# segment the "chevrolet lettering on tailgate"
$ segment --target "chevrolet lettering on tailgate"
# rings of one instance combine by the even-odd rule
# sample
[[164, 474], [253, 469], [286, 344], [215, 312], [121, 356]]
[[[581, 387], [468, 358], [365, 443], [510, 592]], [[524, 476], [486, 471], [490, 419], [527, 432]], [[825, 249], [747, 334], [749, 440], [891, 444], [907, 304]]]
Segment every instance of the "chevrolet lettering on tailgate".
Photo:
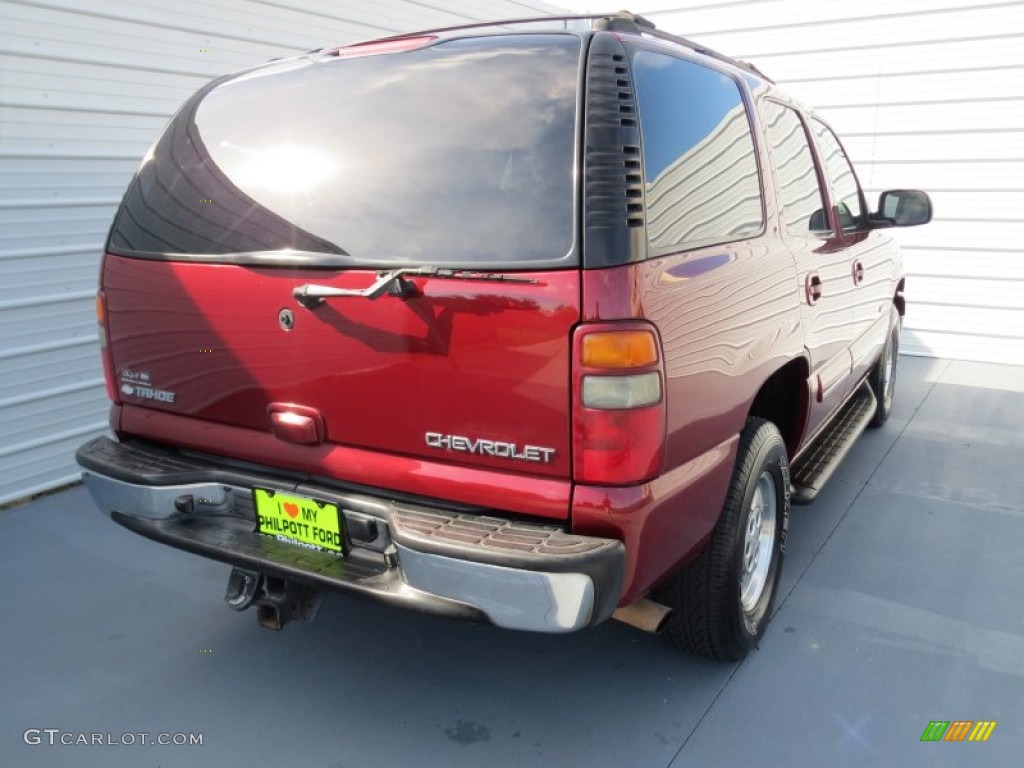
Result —
[[425, 437], [426, 443], [429, 447], [439, 449], [446, 449], [451, 451], [513, 459], [542, 463], [550, 463], [556, 449], [530, 445], [526, 445], [521, 448], [515, 443], [468, 437], [459, 435], [449, 435], [433, 432], [426, 432]]

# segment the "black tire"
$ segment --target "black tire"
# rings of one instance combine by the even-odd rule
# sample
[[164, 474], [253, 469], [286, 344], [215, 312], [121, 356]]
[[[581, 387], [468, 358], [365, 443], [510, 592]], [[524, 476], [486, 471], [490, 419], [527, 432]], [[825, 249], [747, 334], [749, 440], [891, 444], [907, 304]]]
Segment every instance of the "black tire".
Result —
[[869, 384], [874, 393], [877, 403], [876, 410], [870, 424], [873, 428], [884, 424], [891, 414], [894, 402], [901, 326], [901, 318], [894, 305], [890, 311], [890, 329], [881, 355], [868, 377]]
[[[775, 425], [759, 418], [750, 418], [741, 436], [736, 463], [722, 512], [706, 549], [654, 595], [673, 610], [665, 629], [666, 638], [677, 648], [722, 661], [739, 661], [758, 645], [769, 622], [784, 555], [788, 523], [789, 495], [789, 471], [785, 443]], [[764, 512], [756, 540], [758, 555], [752, 559], [747, 529], [753, 525], [755, 497]], [[767, 554], [767, 567], [761, 564]]]

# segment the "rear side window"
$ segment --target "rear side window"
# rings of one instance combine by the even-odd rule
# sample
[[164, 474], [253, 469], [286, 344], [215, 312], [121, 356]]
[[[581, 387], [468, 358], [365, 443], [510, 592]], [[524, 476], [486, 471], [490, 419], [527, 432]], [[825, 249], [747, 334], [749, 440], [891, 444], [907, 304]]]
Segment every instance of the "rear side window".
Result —
[[802, 120], [794, 110], [776, 102], [766, 100], [762, 106], [765, 130], [780, 191], [783, 223], [790, 234], [805, 235], [811, 232], [829, 229], [824, 212], [824, 204], [818, 176]]
[[467, 265], [510, 267], [566, 264], [573, 253], [576, 121], [581, 42], [576, 34], [495, 35], [453, 40], [406, 52], [341, 58], [325, 55], [280, 62], [223, 81], [194, 98], [174, 119], [131, 185], [109, 241], [113, 250], [140, 254], [231, 254], [292, 249], [326, 254], [322, 263]]
[[738, 84], [732, 78], [716, 70], [664, 54], [641, 49], [633, 58], [644, 157], [648, 239], [654, 252], [687, 249], [746, 238], [759, 233], [764, 225], [760, 181], [750, 124]]

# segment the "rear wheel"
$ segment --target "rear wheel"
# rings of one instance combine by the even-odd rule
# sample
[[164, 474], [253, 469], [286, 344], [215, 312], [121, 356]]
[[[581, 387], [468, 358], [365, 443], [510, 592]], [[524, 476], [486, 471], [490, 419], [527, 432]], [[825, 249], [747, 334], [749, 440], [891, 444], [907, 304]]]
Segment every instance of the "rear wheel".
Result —
[[655, 596], [673, 609], [664, 634], [678, 648], [723, 661], [740, 661], [761, 640], [769, 620], [781, 568], [788, 522], [789, 476], [785, 444], [775, 424], [752, 417], [741, 435], [737, 460], [723, 510], [707, 548]]
[[901, 318], [896, 308], [892, 307], [890, 311], [890, 328], [881, 357], [869, 375], [868, 380], [876, 398], [877, 404], [875, 413], [869, 425], [875, 427], [880, 426], [886, 422], [892, 411], [894, 400], [901, 325]]

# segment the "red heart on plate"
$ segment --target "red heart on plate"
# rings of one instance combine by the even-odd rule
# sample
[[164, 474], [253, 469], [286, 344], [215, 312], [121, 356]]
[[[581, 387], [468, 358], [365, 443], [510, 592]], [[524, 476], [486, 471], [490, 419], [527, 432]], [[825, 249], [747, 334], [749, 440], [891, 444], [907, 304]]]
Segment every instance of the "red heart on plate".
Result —
[[299, 508], [296, 504], [289, 502], [285, 502], [283, 505], [284, 511], [292, 518], [298, 517], [299, 512]]

